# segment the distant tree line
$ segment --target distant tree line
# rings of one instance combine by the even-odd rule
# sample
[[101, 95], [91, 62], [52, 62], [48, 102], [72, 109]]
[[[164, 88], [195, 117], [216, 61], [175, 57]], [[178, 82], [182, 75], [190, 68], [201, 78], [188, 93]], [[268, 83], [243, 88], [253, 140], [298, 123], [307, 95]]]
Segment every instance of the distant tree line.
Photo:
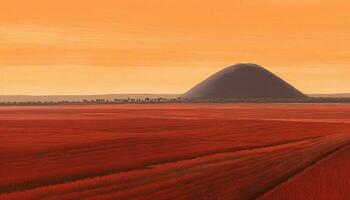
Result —
[[171, 103], [350, 103], [350, 98], [324, 98], [318, 97], [296, 98], [250, 98], [220, 99], [221, 98], [213, 99], [191, 98], [183, 98], [180, 97], [176, 98], [132, 98], [112, 99], [114, 100], [106, 99], [83, 100], [81, 101], [37, 101], [15, 102], [0, 102], [0, 105], [51, 105], [74, 104], [148, 104]]

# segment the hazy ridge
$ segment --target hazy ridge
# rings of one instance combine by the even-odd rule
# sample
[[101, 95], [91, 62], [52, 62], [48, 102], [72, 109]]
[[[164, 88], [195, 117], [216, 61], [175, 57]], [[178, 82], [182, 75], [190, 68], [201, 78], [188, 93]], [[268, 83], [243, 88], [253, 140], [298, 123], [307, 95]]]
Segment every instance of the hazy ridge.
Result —
[[319, 97], [323, 98], [321, 97], [328, 98], [350, 98], [350, 93], [336, 93], [332, 94], [310, 94], [307, 96], [314, 97]]
[[100, 95], [0, 95], [0, 102], [17, 102], [38, 101], [80, 101], [87, 100], [89, 101], [99, 99], [110, 100], [119, 99], [136, 98], [134, 99], [141, 98], [139, 99], [150, 98], [176, 98], [180, 96], [180, 94], [102, 94]]

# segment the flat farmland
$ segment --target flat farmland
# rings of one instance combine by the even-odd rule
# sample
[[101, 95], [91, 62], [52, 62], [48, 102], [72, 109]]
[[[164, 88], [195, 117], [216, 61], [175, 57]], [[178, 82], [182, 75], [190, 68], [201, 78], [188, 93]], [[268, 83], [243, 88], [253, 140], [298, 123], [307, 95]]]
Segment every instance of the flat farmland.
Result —
[[285, 200], [304, 199], [312, 199], [327, 200], [331, 199], [344, 200], [349, 199], [350, 195], [350, 146], [345, 147], [347, 148], [342, 149], [325, 159], [307, 169], [284, 183], [281, 184], [274, 189], [264, 195], [260, 200], [277, 200], [281, 199]]
[[226, 199], [254, 199], [265, 195], [272, 195], [271, 191], [279, 190], [280, 184], [285, 184], [311, 169], [327, 161], [348, 147], [350, 143], [350, 104], [153, 104], [129, 105], [76, 105], [54, 106], [18, 106], [0, 107], [0, 199]]

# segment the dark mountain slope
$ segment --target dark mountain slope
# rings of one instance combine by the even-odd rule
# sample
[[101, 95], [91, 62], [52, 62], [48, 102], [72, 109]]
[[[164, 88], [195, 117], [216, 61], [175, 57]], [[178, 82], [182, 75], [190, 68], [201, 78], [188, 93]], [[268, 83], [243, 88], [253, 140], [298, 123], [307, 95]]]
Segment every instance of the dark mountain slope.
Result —
[[226, 68], [216, 73], [191, 89], [182, 96], [185, 98], [202, 98], [206, 99], [219, 98], [262, 98], [266, 97], [281, 98], [292, 98], [307, 97], [295, 88], [272, 73], [260, 66], [255, 64], [238, 64], [227, 68]]

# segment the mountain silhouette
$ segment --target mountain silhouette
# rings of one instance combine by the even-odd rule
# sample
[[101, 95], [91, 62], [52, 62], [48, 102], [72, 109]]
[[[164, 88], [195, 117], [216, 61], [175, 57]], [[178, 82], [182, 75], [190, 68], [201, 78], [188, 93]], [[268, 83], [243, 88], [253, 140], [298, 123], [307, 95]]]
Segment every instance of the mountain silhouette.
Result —
[[205, 99], [220, 98], [294, 98], [307, 97], [304, 94], [280, 78], [269, 71], [258, 65], [248, 63], [250, 64], [237, 64], [226, 68], [214, 74], [185, 93], [182, 97], [185, 98], [201, 98]]

